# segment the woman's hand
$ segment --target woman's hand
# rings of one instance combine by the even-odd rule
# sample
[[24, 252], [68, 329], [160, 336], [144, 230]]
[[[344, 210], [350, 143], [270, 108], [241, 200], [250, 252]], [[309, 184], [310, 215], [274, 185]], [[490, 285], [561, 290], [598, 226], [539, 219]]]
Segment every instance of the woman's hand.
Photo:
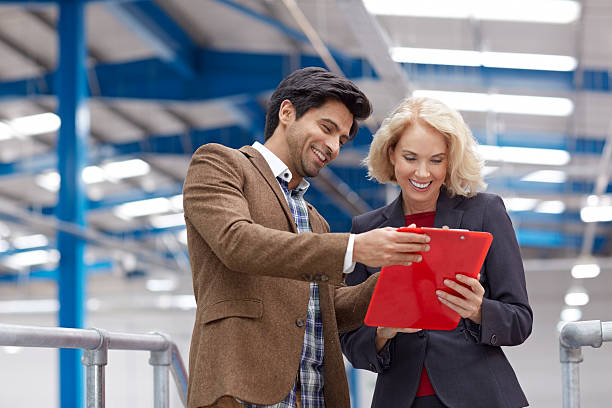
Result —
[[387, 341], [395, 337], [397, 333], [414, 333], [419, 331], [422, 329], [404, 328], [395, 328], [381, 327], [377, 327], [376, 336], [376, 348], [378, 353], [383, 348]]
[[468, 288], [452, 280], [448, 279], [444, 281], [445, 285], [460, 294], [463, 298], [451, 294], [440, 290], [436, 291], [439, 301], [459, 314], [462, 318], [468, 318], [477, 324], [481, 324], [481, 309], [482, 301], [485, 290], [478, 280], [461, 274], [456, 274], [456, 280], [468, 286]]

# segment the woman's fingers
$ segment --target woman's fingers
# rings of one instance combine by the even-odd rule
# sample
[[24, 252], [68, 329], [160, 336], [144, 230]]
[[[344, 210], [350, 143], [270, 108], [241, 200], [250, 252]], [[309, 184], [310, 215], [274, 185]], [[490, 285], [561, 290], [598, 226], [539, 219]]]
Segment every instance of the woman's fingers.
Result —
[[461, 297], [451, 294], [441, 290], [436, 291], [439, 301], [456, 312], [462, 317], [471, 319], [477, 323], [481, 322], [481, 310], [482, 300], [484, 293], [484, 289], [478, 280], [461, 274], [456, 275], [457, 280], [469, 286], [468, 287], [449, 279], [445, 280], [444, 284], [451, 289], [458, 293]]

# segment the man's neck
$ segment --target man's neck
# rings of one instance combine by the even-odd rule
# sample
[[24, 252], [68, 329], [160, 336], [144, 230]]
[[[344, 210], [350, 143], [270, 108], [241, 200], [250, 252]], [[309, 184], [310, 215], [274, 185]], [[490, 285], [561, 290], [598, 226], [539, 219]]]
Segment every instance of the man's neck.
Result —
[[288, 185], [288, 190], [293, 190], [299, 185], [303, 178], [298, 175], [296, 171], [289, 166], [289, 154], [288, 147], [285, 143], [281, 143], [277, 142], [278, 138], [270, 137], [264, 144], [264, 146], [280, 159], [288, 168], [291, 172], [292, 178]]

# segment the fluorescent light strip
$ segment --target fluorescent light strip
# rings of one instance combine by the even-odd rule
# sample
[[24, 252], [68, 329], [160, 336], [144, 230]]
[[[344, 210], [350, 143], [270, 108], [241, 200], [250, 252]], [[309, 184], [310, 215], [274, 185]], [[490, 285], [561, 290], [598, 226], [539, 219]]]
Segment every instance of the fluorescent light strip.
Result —
[[560, 214], [564, 212], [566, 208], [565, 204], [561, 201], [557, 200], [551, 200], [549, 201], [544, 201], [540, 203], [536, 206], [535, 211], [541, 213], [556, 214]]
[[170, 202], [172, 206], [175, 211], [183, 211], [183, 196], [184, 195], [181, 194], [170, 197]]
[[580, 214], [582, 221], [587, 223], [592, 222], [607, 222], [612, 221], [612, 206], [608, 205], [603, 205], [601, 206], [587, 206], [582, 208]]
[[458, 110], [518, 114], [534, 115], [555, 116], [565, 117], [572, 114], [574, 107], [573, 103], [570, 99], [557, 97], [549, 97], [518, 95], [491, 94], [464, 92], [456, 92], [429, 90], [417, 90], [413, 92], [413, 96], [420, 97], [428, 97], [437, 99]]
[[544, 23], [567, 24], [577, 20], [582, 12], [579, 2], [566, 0], [540, 0], [536, 1], [524, 0], [514, 0], [510, 2], [502, 0], [466, 0], [462, 1], [448, 0], [408, 1], [404, 0], [363, 0], [365, 7], [371, 14], [437, 18], [468, 19], [508, 21], [537, 22]]
[[140, 159], [132, 159], [130, 160], [109, 163], [102, 166], [108, 178], [115, 179], [120, 179], [146, 175], [150, 170], [150, 166], [144, 161]]
[[510, 212], [516, 212], [529, 211], [533, 210], [539, 200], [529, 198], [515, 197], [505, 198], [503, 200], [506, 207]]
[[161, 197], [158, 198], [136, 201], [123, 204], [115, 208], [113, 212], [118, 217], [126, 220], [130, 220], [133, 218], [149, 215], [158, 214], [168, 212], [171, 208], [170, 201], [166, 198]]
[[564, 183], [568, 177], [564, 171], [554, 170], [540, 170], [531, 173], [521, 178], [521, 181], [537, 182], [556, 183]]
[[491, 52], [483, 52], [468, 50], [435, 49], [400, 47], [392, 47], [391, 50], [392, 59], [397, 62], [404, 63], [412, 63], [446, 65], [467, 66], [481, 66], [497, 68], [527, 69], [536, 70], [563, 71], [573, 71], [577, 65], [577, 61], [574, 57], [568, 56], [536, 54]]
[[577, 264], [572, 267], [571, 272], [572, 277], [576, 279], [581, 279], [592, 278], [597, 277], [600, 273], [600, 268], [598, 264]]
[[24, 249], [40, 247], [46, 246], [49, 242], [46, 236], [42, 234], [36, 234], [32, 235], [24, 236], [17, 237], [12, 240], [13, 246], [17, 249]]
[[181, 212], [177, 214], [159, 215], [151, 217], [150, 221], [152, 226], [159, 229], [166, 228], [174, 227], [178, 226], [185, 225], [184, 213]]
[[589, 301], [589, 295], [585, 292], [581, 290], [580, 291], [576, 290], [568, 293], [565, 296], [565, 303], [569, 306], [582, 306], [586, 305]]
[[53, 113], [47, 112], [48, 113], [37, 114], [13, 119], [8, 121], [7, 123], [11, 129], [15, 136], [29, 136], [54, 132], [60, 128], [61, 124], [61, 120], [59, 116]]
[[503, 162], [529, 164], [552, 165], [564, 165], [570, 162], [571, 156], [567, 151], [554, 149], [526, 148], [520, 147], [504, 146], [478, 145], [477, 149], [482, 158], [491, 162]]
[[18, 253], [9, 256], [3, 259], [4, 264], [14, 269], [21, 269], [21, 268], [50, 263], [55, 263], [59, 261], [60, 255], [58, 251], [54, 249], [55, 250], [36, 250]]
[[176, 279], [170, 278], [165, 279], [150, 279], [146, 281], [146, 286], [147, 290], [154, 292], [171, 291], [175, 290], [178, 285]]
[[[82, 176], [82, 180], [87, 184], [93, 184], [108, 181], [114, 181], [122, 179], [146, 175], [150, 170], [150, 166], [145, 161], [138, 159], [125, 160], [127, 161], [114, 162], [106, 164], [101, 167], [97, 166], [88, 166], [83, 169]], [[57, 172], [53, 171], [36, 176], [36, 183], [41, 187], [52, 192], [58, 192], [60, 184], [60, 177]]]

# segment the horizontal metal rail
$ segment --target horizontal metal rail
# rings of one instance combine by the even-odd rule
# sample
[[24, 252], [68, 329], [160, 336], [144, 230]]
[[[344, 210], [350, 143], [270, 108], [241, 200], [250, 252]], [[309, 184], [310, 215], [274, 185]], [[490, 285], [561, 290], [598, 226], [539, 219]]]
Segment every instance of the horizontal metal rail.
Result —
[[186, 407], [188, 375], [179, 351], [175, 343], [171, 341], [170, 337], [162, 333], [138, 334], [115, 332], [110, 332], [100, 329], [82, 329], [12, 325], [0, 324], [0, 346], [11, 346], [49, 348], [69, 348], [86, 350], [83, 357], [83, 363], [87, 368], [87, 408], [104, 408], [104, 367], [107, 361], [107, 353], [108, 349], [125, 350], [139, 350], [151, 352], [150, 364], [154, 365], [154, 377], [155, 407], [169, 407], [168, 386], [168, 368], [172, 371], [181, 401]]
[[560, 345], [560, 359], [562, 366], [562, 380], [563, 408], [580, 408], [579, 364], [583, 361], [581, 346], [589, 346], [597, 348], [605, 342], [612, 341], [612, 322], [602, 322], [598, 320], [589, 321], [569, 322], [564, 325], [561, 331], [559, 339]]

